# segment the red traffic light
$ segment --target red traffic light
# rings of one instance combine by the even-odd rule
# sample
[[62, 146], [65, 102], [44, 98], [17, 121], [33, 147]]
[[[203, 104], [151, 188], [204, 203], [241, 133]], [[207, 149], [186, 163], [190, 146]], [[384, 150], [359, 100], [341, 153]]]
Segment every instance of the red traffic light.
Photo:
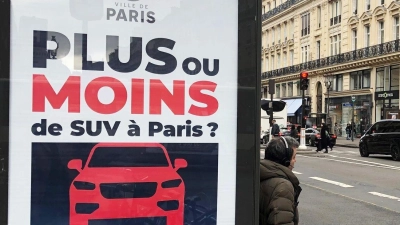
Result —
[[308, 72], [304, 71], [300, 73], [300, 78], [303, 79], [307, 79], [308, 77]]

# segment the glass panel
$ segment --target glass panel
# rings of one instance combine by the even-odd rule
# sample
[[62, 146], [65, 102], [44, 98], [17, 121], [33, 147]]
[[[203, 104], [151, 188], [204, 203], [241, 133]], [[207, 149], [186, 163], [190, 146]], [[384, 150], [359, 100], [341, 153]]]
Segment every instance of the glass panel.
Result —
[[400, 73], [399, 66], [393, 66], [391, 69], [391, 86], [390, 90], [399, 90], [399, 77]]
[[384, 91], [384, 69], [383, 67], [381, 68], [377, 68], [376, 73], [376, 90], [377, 92]]
[[369, 88], [370, 86], [370, 71], [364, 71], [362, 79], [363, 79], [362, 82], [362, 87], [365, 88]]

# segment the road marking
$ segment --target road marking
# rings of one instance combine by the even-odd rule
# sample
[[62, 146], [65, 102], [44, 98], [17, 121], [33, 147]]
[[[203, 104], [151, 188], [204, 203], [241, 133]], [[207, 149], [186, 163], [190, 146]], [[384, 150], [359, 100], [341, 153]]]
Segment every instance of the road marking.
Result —
[[349, 187], [353, 187], [353, 186], [338, 182], [322, 178], [316, 177], [309, 177], [312, 179], [318, 180], [324, 182], [332, 184], [343, 187], [347, 188]]
[[[396, 170], [400, 171], [400, 167], [396, 167], [388, 165], [382, 164], [382, 166], [378, 165], [372, 165], [377, 163], [367, 161], [359, 160], [348, 158], [349, 159], [355, 161], [359, 161], [369, 163], [371, 164], [369, 164], [354, 162], [347, 161], [334, 159], [329, 158], [313, 157], [302, 155], [296, 155], [296, 157], [298, 156], [308, 158], [317, 158], [322, 160], [326, 160], [339, 162], [352, 164], [357, 165], [367, 166], [371, 167], [382, 168], [387, 169]], [[345, 158], [345, 157], [334, 156], [332, 155], [326, 155], [330, 157]]]
[[329, 155], [330, 157], [339, 158], [351, 160], [360, 162], [372, 164], [380, 166], [387, 167], [395, 169], [400, 169], [400, 167], [393, 166], [385, 164], [379, 163], [363, 160], [356, 159], [352, 158], [343, 157], [337, 156]]
[[294, 171], [291, 171], [295, 174], [302, 174], [302, 173]]
[[369, 192], [370, 194], [375, 195], [381, 197], [387, 198], [395, 200], [400, 201], [400, 198], [384, 194], [377, 192]]
[[400, 214], [400, 212], [386, 207], [382, 206], [366, 201], [359, 199], [358, 199], [348, 196], [338, 193], [334, 192], [309, 184], [303, 182], [302, 185], [303, 185], [317, 189], [325, 192], [333, 194], [349, 199], [360, 202], [372, 205], [386, 210]]

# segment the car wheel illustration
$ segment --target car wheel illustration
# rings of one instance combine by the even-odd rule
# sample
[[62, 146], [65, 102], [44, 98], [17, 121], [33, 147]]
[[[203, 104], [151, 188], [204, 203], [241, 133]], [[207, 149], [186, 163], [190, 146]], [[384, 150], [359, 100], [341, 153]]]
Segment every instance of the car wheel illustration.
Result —
[[365, 144], [360, 144], [359, 149], [361, 157], [368, 157], [369, 155], [367, 148]]
[[392, 145], [391, 148], [391, 155], [393, 159], [394, 160], [396, 161], [400, 161], [400, 149], [398, 145]]

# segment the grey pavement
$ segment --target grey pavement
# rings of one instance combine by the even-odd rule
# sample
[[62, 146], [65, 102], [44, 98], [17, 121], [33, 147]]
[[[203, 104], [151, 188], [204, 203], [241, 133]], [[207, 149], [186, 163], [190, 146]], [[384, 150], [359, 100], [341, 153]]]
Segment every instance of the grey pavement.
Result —
[[357, 138], [354, 138], [354, 141], [350, 140], [346, 140], [346, 138], [344, 137], [338, 137], [336, 141], [336, 146], [340, 147], [357, 148], [358, 148], [359, 140], [361, 139]]
[[400, 183], [397, 178], [400, 176], [400, 162], [391, 160], [391, 156], [380, 155], [364, 158], [359, 155], [358, 149], [338, 146], [327, 154], [320, 153], [316, 154], [318, 157], [303, 155], [298, 155], [294, 170], [294, 172], [299, 179], [303, 190], [299, 199], [300, 225], [327, 224], [338, 224], [345, 225], [349, 224], [378, 225], [400, 225]]

